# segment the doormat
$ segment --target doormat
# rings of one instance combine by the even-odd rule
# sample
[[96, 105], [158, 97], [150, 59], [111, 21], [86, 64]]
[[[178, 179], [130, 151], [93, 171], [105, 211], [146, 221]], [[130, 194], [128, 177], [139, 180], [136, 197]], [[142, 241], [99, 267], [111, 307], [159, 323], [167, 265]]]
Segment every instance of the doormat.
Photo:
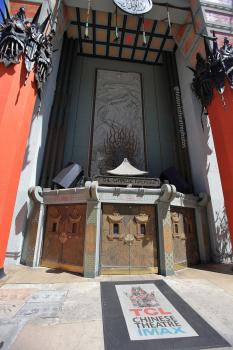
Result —
[[105, 350], [141, 350], [196, 349], [202, 349], [224, 347], [231, 346], [221, 336], [180, 297], [163, 281], [135, 281], [113, 282], [101, 282], [101, 296], [103, 319]]

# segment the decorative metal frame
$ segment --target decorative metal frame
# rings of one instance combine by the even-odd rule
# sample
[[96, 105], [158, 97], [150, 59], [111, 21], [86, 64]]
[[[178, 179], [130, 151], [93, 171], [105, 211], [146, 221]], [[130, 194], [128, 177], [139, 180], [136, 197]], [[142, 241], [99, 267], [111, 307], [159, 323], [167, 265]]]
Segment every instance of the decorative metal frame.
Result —
[[[96, 23], [96, 11], [92, 9], [92, 23], [89, 23], [89, 28], [92, 28], [93, 34], [93, 39], [82, 38], [82, 30], [85, 30], [86, 22], [81, 21], [80, 9], [76, 7], [76, 14], [77, 20], [70, 23], [72, 25], [77, 25], [78, 39], [79, 43], [78, 54], [82, 56], [111, 59], [132, 62], [154, 65], [161, 65], [161, 57], [163, 49], [167, 39], [173, 39], [173, 36], [169, 34], [170, 32], [170, 27], [168, 25], [164, 34], [159, 33], [155, 33], [157, 24], [156, 20], [153, 21], [151, 32], [145, 32], [147, 39], [147, 45], [145, 46], [141, 45], [140, 37], [143, 37], [142, 23], [143, 19], [140, 15], [137, 20], [137, 25], [135, 29], [128, 29], [127, 24], [128, 16], [124, 14], [122, 27], [117, 29], [121, 35], [120, 40], [111, 42], [111, 32], [115, 32], [115, 28], [112, 24], [112, 18], [114, 14], [108, 12], [108, 23], [104, 25]], [[107, 41], [100, 41], [96, 40], [96, 29], [106, 30], [107, 34]], [[102, 45], [106, 47], [106, 56], [97, 55], [96, 45]], [[84, 53], [83, 45], [84, 43], [93, 44], [93, 54]], [[132, 45], [126, 44], [124, 41], [126, 34], [131, 34], [136, 36]], [[159, 49], [151, 47], [153, 38], [157, 38], [162, 39]], [[123, 49], [132, 49], [131, 59], [129, 59], [122, 57]], [[119, 53], [117, 57], [112, 57], [110, 54], [110, 47], [114, 47], [119, 48]], [[149, 52], [158, 53], [155, 62], [148, 61], [147, 58]], [[137, 50], [144, 52], [144, 57], [142, 61], [136, 59], [135, 54]], [[173, 52], [176, 51], [177, 46], [175, 44]]]

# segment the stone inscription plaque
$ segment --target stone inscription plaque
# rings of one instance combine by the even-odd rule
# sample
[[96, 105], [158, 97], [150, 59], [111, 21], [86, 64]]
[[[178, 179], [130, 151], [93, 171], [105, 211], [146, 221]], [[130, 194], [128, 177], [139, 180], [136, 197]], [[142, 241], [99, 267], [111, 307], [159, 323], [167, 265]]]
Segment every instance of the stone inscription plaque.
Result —
[[164, 339], [173, 338], [196, 337], [199, 336], [190, 325], [160, 291], [154, 284], [131, 284], [129, 285], [117, 285], [115, 286], [126, 323], [130, 339], [135, 340]]

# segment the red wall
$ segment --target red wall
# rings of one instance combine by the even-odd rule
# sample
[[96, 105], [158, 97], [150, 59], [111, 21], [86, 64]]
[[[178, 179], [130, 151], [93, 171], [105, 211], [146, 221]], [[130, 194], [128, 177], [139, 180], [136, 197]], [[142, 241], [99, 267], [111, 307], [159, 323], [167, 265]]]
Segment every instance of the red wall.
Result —
[[208, 109], [214, 141], [217, 156], [221, 179], [226, 209], [231, 237], [232, 245], [233, 243], [233, 91], [230, 87], [228, 82], [226, 82], [226, 86], [224, 94], [223, 94], [226, 105], [225, 108], [220, 95], [215, 89], [214, 93], [214, 97], [212, 102]]
[[24, 62], [20, 64], [6, 68], [0, 63], [0, 270], [3, 266], [9, 235], [16, 197], [20, 176], [22, 169], [25, 151], [29, 134], [32, 116], [36, 97], [32, 72], [28, 79], [26, 85], [24, 85], [25, 77], [25, 73]]

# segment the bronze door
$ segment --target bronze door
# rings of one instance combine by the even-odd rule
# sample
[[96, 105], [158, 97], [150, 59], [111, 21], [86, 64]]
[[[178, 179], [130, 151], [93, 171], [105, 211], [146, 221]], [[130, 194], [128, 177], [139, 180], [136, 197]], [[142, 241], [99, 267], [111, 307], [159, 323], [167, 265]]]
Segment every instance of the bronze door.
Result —
[[199, 254], [198, 244], [196, 231], [195, 216], [195, 211], [191, 208], [171, 207], [172, 234], [173, 236], [173, 245], [174, 263], [177, 268], [184, 266], [191, 266], [199, 263], [200, 259]]
[[157, 256], [156, 226], [155, 223], [155, 207], [147, 205], [117, 205], [105, 204], [103, 208], [102, 237], [101, 266], [101, 274], [120, 274], [143, 273], [154, 273], [158, 271]]
[[48, 205], [46, 226], [43, 249], [42, 260], [42, 266], [65, 269], [66, 270], [77, 272], [83, 272], [83, 264], [84, 246], [85, 232], [86, 210], [86, 205], [71, 205], [67, 206], [63, 205]]

